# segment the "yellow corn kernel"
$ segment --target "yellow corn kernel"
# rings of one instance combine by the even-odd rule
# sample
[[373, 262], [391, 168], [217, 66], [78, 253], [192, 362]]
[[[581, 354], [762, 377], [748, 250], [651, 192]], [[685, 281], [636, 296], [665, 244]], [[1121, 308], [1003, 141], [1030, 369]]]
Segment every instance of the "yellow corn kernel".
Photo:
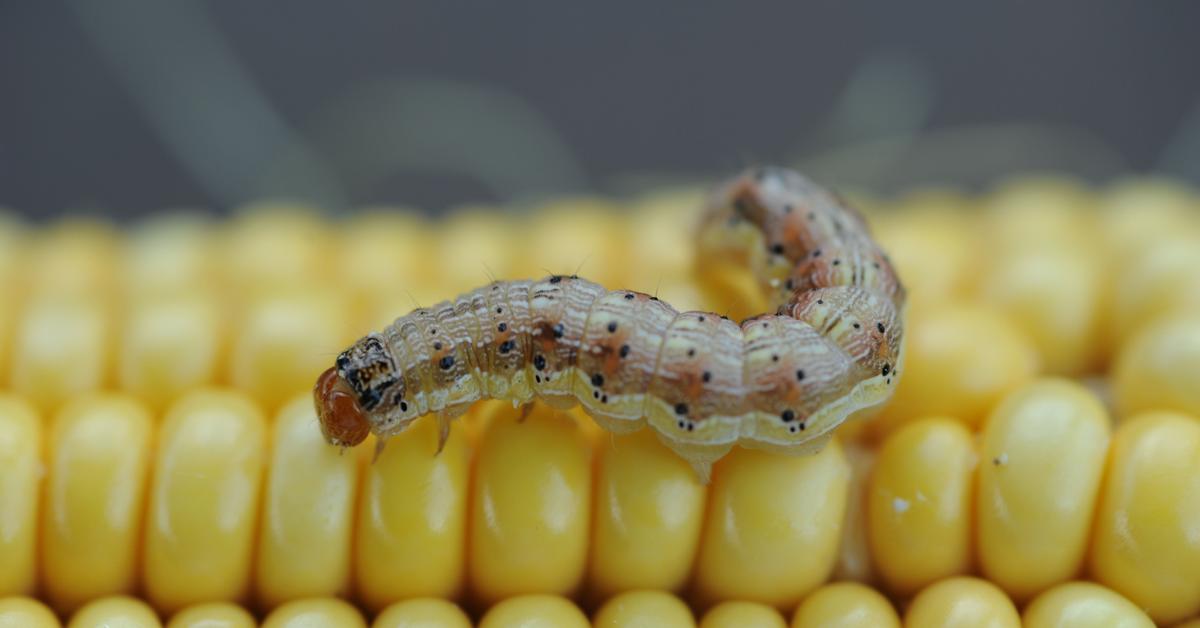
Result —
[[81, 608], [72, 616], [68, 624], [68, 628], [106, 628], [118, 626], [122, 628], [161, 628], [162, 624], [152, 608], [139, 599], [125, 596], [111, 596], [92, 601]]
[[783, 610], [791, 609], [803, 596], [827, 580], [838, 557], [837, 549], [845, 508], [850, 471], [840, 444], [835, 438], [820, 453], [808, 456], [784, 456], [737, 448], [716, 464], [694, 582], [702, 605], [733, 599], [761, 602]]
[[993, 247], [1002, 250], [1017, 248], [1053, 248], [1063, 244], [1082, 244], [1093, 240], [1098, 229], [1094, 209], [1096, 198], [1078, 182], [1065, 177], [1045, 174], [1016, 177], [1003, 183], [987, 197], [980, 226]]
[[1200, 419], [1172, 413], [1149, 413], [1131, 419], [1119, 428], [1114, 437], [1095, 526], [1090, 558], [1090, 572], [1096, 580], [1120, 593], [1145, 610], [1158, 623], [1176, 622], [1200, 612], [1200, 535], [1195, 534], [1200, 527]]
[[343, 594], [349, 586], [351, 541], [354, 528], [354, 503], [358, 482], [358, 462], [355, 456], [343, 454], [326, 443], [318, 429], [311, 395], [302, 395], [285, 406], [274, 422], [270, 460], [262, 505], [255, 573], [258, 599], [267, 609], [297, 598]]
[[333, 230], [310, 208], [284, 203], [260, 203], [243, 208], [228, 225], [223, 249], [220, 257], [225, 282], [232, 286], [238, 295], [256, 295], [264, 291], [310, 286], [327, 282], [334, 266]]
[[392, 604], [379, 613], [372, 624], [372, 628], [471, 628], [471, 622], [467, 615], [457, 606], [451, 602], [440, 598], [415, 598]]
[[575, 593], [585, 572], [590, 521], [591, 465], [589, 444], [573, 420], [543, 404], [536, 404], [527, 418], [520, 420], [520, 410], [510, 408], [498, 414], [489, 424], [476, 458], [472, 481], [469, 574], [474, 593], [487, 604], [512, 595], [534, 592]]
[[138, 576], [137, 559], [153, 435], [152, 419], [145, 406], [132, 397], [105, 394], [76, 399], [62, 408], [51, 430], [45, 498], [43, 502], [41, 560], [45, 593], [57, 609], [69, 612], [92, 598], [131, 592]]
[[217, 241], [213, 226], [206, 218], [197, 214], [169, 214], [151, 219], [131, 232], [126, 242], [123, 264], [122, 277], [127, 293], [134, 299], [157, 298], [192, 291], [211, 291], [216, 288], [218, 277], [218, 264]]
[[167, 413], [162, 426], [155, 459], [144, 533], [144, 585], [148, 598], [164, 612], [171, 612], [189, 604], [206, 601], [243, 599], [248, 588], [265, 445], [265, 422], [258, 408], [242, 395], [223, 391], [198, 391], [178, 400]]
[[984, 580], [967, 577], [953, 577], [933, 584], [923, 590], [913, 599], [904, 616], [904, 627], [909, 628], [948, 628], [964, 626], [983, 628], [1019, 628], [1021, 624], [1017, 609], [1009, 598], [996, 586]]
[[52, 611], [39, 601], [28, 597], [0, 597], [0, 628], [59, 628], [61, 625], [58, 619]]
[[35, 298], [90, 300], [105, 298], [113, 293], [118, 257], [119, 237], [111, 224], [96, 220], [77, 218], [62, 221], [36, 235], [29, 252], [29, 256], [22, 266], [28, 274], [25, 280]]
[[957, 201], [915, 197], [903, 200], [901, 206], [881, 215], [875, 233], [877, 240], [888, 254], [904, 283], [911, 301], [926, 304], [933, 304], [966, 296], [974, 282], [981, 263], [980, 244], [968, 216]]
[[[337, 264], [336, 276], [353, 303], [357, 317], [369, 314], [369, 305], [375, 301], [379, 292], [404, 292], [399, 288], [431, 283], [436, 284], [437, 277], [428, 272], [432, 246], [436, 236], [430, 224], [416, 212], [410, 210], [387, 208], [373, 208], [357, 212], [340, 229], [337, 256], [332, 261]], [[377, 321], [368, 319], [366, 329], [375, 328]], [[397, 311], [390, 315], [393, 319], [404, 312]]]
[[215, 380], [219, 361], [222, 357], [222, 327], [216, 299], [198, 292], [174, 296], [146, 298], [133, 305], [128, 313], [118, 351], [118, 381], [121, 389], [136, 395], [153, 408], [161, 411], [170, 402], [188, 390], [212, 384]]
[[1099, 256], [1093, 247], [1064, 245], [1056, 247], [1024, 247], [992, 262], [981, 280], [980, 293], [982, 302], [993, 305], [1012, 319], [1034, 344], [1039, 353], [1040, 362], [1045, 371], [1052, 374], [1075, 375], [1087, 372], [1096, 365], [1101, 341], [1101, 304], [1105, 279]]
[[686, 276], [692, 268], [694, 249], [694, 230], [700, 218], [696, 209], [703, 206], [705, 193], [702, 189], [685, 187], [652, 192], [636, 200], [626, 215], [629, 222], [627, 247], [622, 247], [629, 254], [629, 267], [633, 273], [627, 280], [634, 282], [647, 270], [667, 276]]
[[110, 343], [107, 315], [102, 305], [96, 301], [77, 298], [45, 298], [27, 303], [14, 332], [11, 363], [9, 368], [11, 388], [45, 411], [52, 411], [68, 398], [100, 389], [107, 381], [109, 368], [108, 351]]
[[1119, 414], [1124, 417], [1148, 410], [1173, 410], [1200, 417], [1200, 314], [1200, 309], [1196, 309], [1197, 314], [1161, 319], [1150, 324], [1120, 349], [1113, 370], [1113, 386], [1115, 399]]
[[565, 414], [572, 418], [586, 439], [595, 446], [602, 446], [610, 444], [613, 434], [604, 430], [588, 413], [582, 405], [577, 405], [570, 409], [565, 411]]
[[692, 628], [696, 625], [690, 609], [678, 597], [662, 591], [642, 590], [622, 593], [608, 600], [595, 614], [592, 625], [595, 628], [638, 628], [644, 626], [652, 626], [666, 628]]
[[1023, 625], [1027, 628], [1152, 628], [1156, 625], [1142, 610], [1118, 594], [1102, 586], [1087, 582], [1069, 582], [1057, 586], [1041, 594], [1029, 604], [1023, 615]]
[[508, 598], [492, 607], [486, 612], [478, 625], [478, 628], [589, 628], [589, 623], [586, 616], [571, 602], [560, 596], [541, 594], [531, 594]]
[[905, 337], [906, 351], [894, 397], [879, 416], [867, 428], [877, 439], [907, 422], [929, 416], [948, 416], [959, 420], [969, 427], [975, 428], [994, 404], [1007, 393], [1033, 378], [1038, 368], [1037, 352], [1030, 340], [1006, 318], [993, 310], [975, 305], [948, 303], [934, 307], [910, 308]]
[[1053, 585], [1070, 579], [1079, 573], [1086, 555], [1089, 530], [1100, 488], [1109, 442], [1109, 419], [1100, 401], [1083, 386], [1066, 380], [1049, 379], [1030, 384], [1005, 397], [988, 419], [981, 441], [981, 462], [976, 485], [976, 541], [983, 574], [1020, 602]]
[[381, 455], [365, 469], [359, 498], [355, 542], [355, 578], [360, 596], [369, 609], [378, 610], [399, 599], [425, 596], [456, 598], [464, 583], [468, 512], [470, 461], [465, 434], [460, 421], [452, 424], [449, 438], [441, 454], [436, 454], [438, 429], [436, 417], [428, 416], [418, 420], [406, 430], [390, 439]]
[[1131, 177], [1116, 181], [1100, 198], [1100, 224], [1106, 247], [1114, 252], [1115, 260], [1127, 260], [1164, 238], [1181, 233], [1200, 232], [1200, 197], [1195, 189], [1179, 181], [1149, 177]]
[[228, 602], [212, 602], [196, 604], [186, 607], [173, 615], [167, 624], [167, 628], [254, 628], [258, 625], [254, 618], [244, 607]]
[[253, 300], [233, 339], [229, 370], [231, 383], [239, 389], [248, 392], [269, 411], [274, 411], [294, 395], [310, 391], [318, 375], [333, 363], [333, 358], [351, 342], [348, 332], [349, 326], [344, 306], [332, 290], [310, 289], [303, 291], [270, 294]]
[[1113, 322], [1113, 345], [1118, 347], [1153, 320], [1171, 314], [1197, 311], [1200, 306], [1200, 274], [1194, 271], [1200, 264], [1200, 233], [1182, 233], [1158, 239], [1153, 246], [1146, 247], [1140, 255], [1129, 260], [1126, 265], [1118, 268], [1114, 283]]
[[342, 600], [335, 598], [312, 598], [292, 601], [278, 607], [267, 616], [262, 624], [262, 628], [307, 628], [321, 626], [344, 628], [366, 628], [366, 623], [360, 612], [353, 606]]
[[843, 582], [825, 585], [806, 598], [796, 611], [790, 628], [900, 628], [900, 619], [890, 601], [872, 588], [858, 583]]
[[532, 211], [528, 218], [528, 230], [523, 238], [529, 247], [514, 259], [514, 271], [518, 277], [535, 277], [550, 273], [569, 275], [579, 273], [600, 284], [614, 289], [627, 285], [626, 278], [631, 274], [627, 256], [622, 253], [628, 228], [621, 209], [602, 199], [592, 198], [567, 198], [553, 201]]
[[869, 481], [867, 504], [868, 536], [876, 568], [889, 589], [899, 595], [906, 596], [939, 579], [968, 572], [971, 563], [972, 501], [974, 473], [977, 460], [972, 434], [958, 422], [943, 417], [920, 420], [900, 429], [884, 442]]
[[594, 490], [595, 512], [591, 544], [590, 581], [594, 592], [602, 600], [621, 591], [650, 588], [679, 591], [686, 583], [696, 556], [704, 514], [706, 492], [688, 463], [665, 448], [649, 429], [626, 435], [604, 436], [599, 442], [597, 478]]
[[699, 625], [700, 628], [788, 628], [784, 618], [774, 607], [754, 602], [728, 601], [714, 606], [705, 613]]
[[42, 426], [33, 408], [19, 398], [0, 393], [0, 467], [3, 471], [0, 475], [0, 596], [29, 593], [34, 589], [36, 574], [37, 520], [42, 468]]
[[867, 526], [867, 516], [866, 512], [869, 478], [878, 458], [876, 450], [855, 442], [846, 442], [844, 449], [851, 472], [847, 495], [847, 504], [839, 547], [839, 553], [833, 579], [866, 582], [874, 581], [876, 576], [871, 558]]
[[431, 252], [437, 264], [423, 264], [423, 268], [436, 267], [436, 273], [431, 282], [438, 286], [436, 300], [447, 299], [483, 284], [493, 276], [499, 279], [532, 278], [547, 274], [545, 270], [535, 268], [530, 275], [523, 274], [525, 269], [515, 270], [513, 266], [519, 253], [533, 253], [524, 249], [517, 243], [524, 240], [524, 235], [518, 235], [518, 217], [511, 214], [506, 215], [492, 208], [464, 207], [452, 211], [441, 223]]

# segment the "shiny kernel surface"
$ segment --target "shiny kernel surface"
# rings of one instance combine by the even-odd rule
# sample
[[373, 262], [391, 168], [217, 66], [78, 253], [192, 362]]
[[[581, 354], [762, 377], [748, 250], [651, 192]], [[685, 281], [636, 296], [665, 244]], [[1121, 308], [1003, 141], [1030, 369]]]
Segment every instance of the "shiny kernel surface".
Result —
[[390, 605], [377, 615], [370, 627], [375, 628], [470, 628], [471, 622], [467, 615], [452, 602], [439, 598], [414, 598]]
[[77, 399], [65, 406], [54, 419], [49, 445], [50, 455], [44, 491], [41, 537], [43, 584], [48, 599], [60, 610], [69, 611], [90, 600], [107, 595], [132, 592], [140, 575], [137, 562], [154, 432], [151, 414], [142, 403], [131, 397], [113, 394], [101, 394]]
[[586, 628], [590, 625], [586, 616], [570, 601], [560, 596], [541, 594], [531, 594], [511, 597], [491, 607], [483, 616], [477, 628]]
[[1022, 615], [1025, 628], [1152, 628], [1155, 624], [1142, 610], [1125, 598], [1102, 586], [1087, 582], [1072, 582], [1059, 585], [1041, 594], [1030, 603]]
[[475, 461], [471, 505], [469, 577], [474, 591], [484, 602], [494, 602], [509, 596], [535, 592], [551, 592], [567, 595], [577, 592], [585, 573], [591, 514], [591, 447], [573, 419], [540, 403], [521, 421], [520, 411], [509, 408], [489, 423]]
[[645, 590], [622, 593], [608, 600], [595, 614], [592, 625], [595, 628], [636, 628], [646, 626], [655, 626], [663, 628], [691, 628], [696, 625], [691, 611], [685, 603], [673, 595], [660, 591]]
[[1200, 536], [1196, 532], [1200, 527], [1200, 421], [1195, 417], [1163, 412], [1141, 415], [1123, 424], [1115, 433], [1094, 530], [1090, 556], [1090, 572], [1096, 580], [1127, 597], [1160, 624], [1180, 621], [1200, 612]]
[[155, 456], [144, 532], [143, 561], [144, 586], [149, 599], [162, 611], [170, 612], [192, 603], [216, 599], [241, 600], [248, 596], [266, 441], [264, 418], [256, 406], [240, 394], [224, 391], [199, 391], [180, 400], [168, 412], [163, 421]]
[[55, 296], [33, 300], [26, 303], [12, 333], [12, 365], [9, 384], [13, 392], [18, 393], [44, 411], [51, 412], [72, 397], [101, 389], [109, 377], [110, 319], [104, 303], [75, 296]]
[[705, 613], [699, 624], [700, 628], [786, 628], [787, 625], [782, 615], [773, 607], [759, 603], [739, 601], [730, 601], [721, 603], [711, 608]]
[[1066, 245], [1054, 247], [1028, 247], [996, 259], [981, 281], [980, 298], [1008, 316], [1033, 343], [1038, 352], [1043, 371], [1050, 374], [1073, 375], [1087, 373], [1095, 367], [1100, 346], [1103, 287], [1103, 269], [1098, 252], [1090, 246]]
[[90, 602], [74, 613], [67, 624], [67, 628], [160, 628], [162, 624], [154, 610], [146, 603], [136, 598], [125, 596], [113, 596], [98, 599]]
[[1022, 625], [1016, 608], [1010, 599], [996, 586], [986, 581], [968, 577], [956, 577], [940, 581], [922, 590], [912, 601], [904, 615], [904, 627], [909, 628], [947, 628], [968, 626], [982, 628], [1016, 628]]
[[211, 602], [191, 605], [174, 614], [166, 624], [167, 628], [254, 628], [259, 625], [252, 615], [243, 607], [227, 602]]
[[343, 600], [335, 598], [312, 598], [291, 601], [280, 606], [267, 615], [262, 624], [262, 628], [314, 628], [320, 626], [326, 626], [342, 628], [366, 628], [366, 623], [361, 613], [354, 606]]
[[1200, 232], [1182, 232], [1157, 239], [1152, 246], [1147, 246], [1125, 266], [1116, 269], [1114, 281], [1112, 332], [1118, 344], [1126, 341], [1148, 324], [1159, 318], [1191, 312], [1195, 313], [1200, 306], [1200, 276], [1195, 271], [1200, 261]]
[[818, 455], [796, 457], [778, 456], [755, 450], [736, 449], [716, 464], [694, 584], [699, 599], [711, 603], [729, 600], [757, 601], [786, 611], [829, 578], [837, 559], [837, 546], [843, 520], [850, 473], [841, 445], [835, 438]]
[[355, 501], [357, 491], [359, 467], [358, 460], [327, 445], [318, 430], [313, 429], [317, 421], [310, 395], [302, 395], [284, 407], [273, 422], [266, 481], [263, 491], [255, 567], [257, 599], [269, 608], [292, 599], [344, 593], [349, 589]]
[[887, 588], [899, 596], [907, 596], [940, 579], [969, 572], [972, 553], [972, 532], [973, 476], [977, 461], [973, 435], [957, 421], [943, 418], [932, 418], [913, 423], [892, 434], [883, 444], [868, 484], [867, 509], [868, 538], [876, 567]]
[[1016, 599], [1025, 600], [1053, 585], [1070, 580], [1082, 570], [1109, 444], [1109, 417], [1097, 397], [1082, 386], [1068, 380], [1044, 379], [1030, 384], [1010, 394], [996, 407], [982, 432], [980, 462], [976, 478], [975, 535], [982, 573]]
[[469, 462], [464, 426], [460, 423], [452, 424], [449, 438], [442, 452], [436, 455], [438, 428], [434, 416], [420, 419], [404, 432], [390, 439], [377, 461], [363, 466], [355, 535], [354, 564], [357, 592], [369, 608], [378, 610], [397, 600], [415, 597], [455, 597], [460, 594], [465, 580], [469, 487]]
[[189, 390], [214, 383], [225, 352], [221, 312], [210, 294], [195, 294], [145, 297], [132, 306], [126, 316], [117, 350], [117, 377], [120, 388], [137, 396], [159, 413], [171, 402]]
[[350, 342], [349, 323], [341, 296], [328, 289], [295, 289], [256, 296], [250, 301], [233, 335], [229, 367], [230, 382], [236, 387], [253, 395], [262, 402], [268, 411], [274, 411], [294, 395], [310, 391], [316, 378], [328, 365], [333, 357]]
[[57, 628], [61, 625], [58, 619], [52, 611], [38, 600], [28, 597], [0, 597], [0, 628]]
[[956, 303], [929, 307], [914, 304], [910, 309], [904, 341], [906, 345], [904, 363], [894, 397], [868, 429], [878, 438], [906, 423], [930, 416], [945, 416], [957, 419], [976, 430], [992, 405], [1007, 393], [1033, 378], [1038, 368], [1037, 349], [1025, 334], [1003, 315], [993, 309], [972, 304]]
[[687, 462], [672, 453], [647, 429], [626, 435], [602, 436], [598, 443], [598, 471], [594, 490], [595, 508], [591, 538], [590, 580], [596, 593], [602, 597], [626, 590], [649, 588], [677, 591], [684, 586], [692, 570], [699, 544], [707, 492]]
[[793, 617], [791, 628], [898, 628], [901, 620], [891, 602], [881, 594], [870, 587], [858, 583], [842, 582], [824, 586], [806, 598], [797, 609]]
[[1193, 315], [1166, 318], [1149, 324], [1119, 349], [1113, 371], [1113, 387], [1118, 410], [1123, 417], [1150, 410], [1171, 410], [1200, 417], [1200, 308]]

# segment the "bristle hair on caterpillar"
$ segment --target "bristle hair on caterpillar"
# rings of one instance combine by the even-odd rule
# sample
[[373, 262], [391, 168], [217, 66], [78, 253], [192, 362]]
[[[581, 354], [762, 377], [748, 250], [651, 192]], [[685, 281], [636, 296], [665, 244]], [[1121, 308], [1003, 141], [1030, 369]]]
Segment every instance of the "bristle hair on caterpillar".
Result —
[[[844, 202], [796, 172], [780, 168], [757, 168], [720, 185], [711, 196], [702, 219], [702, 248], [763, 248], [753, 271], [771, 291], [777, 310], [737, 322], [711, 312], [680, 312], [655, 297], [631, 290], [610, 290], [576, 276], [553, 275], [539, 280], [497, 281], [435, 306], [416, 309], [380, 331], [357, 340], [318, 380], [314, 393], [322, 433], [330, 444], [348, 448], [374, 433], [382, 443], [424, 414], [437, 414], [444, 443], [450, 422], [477, 400], [488, 398], [527, 403], [536, 398], [560, 408], [582, 404], [604, 429], [623, 434], [648, 425], [668, 447], [690, 462], [705, 483], [713, 463], [736, 445], [790, 454], [815, 453], [846, 418], [889, 400], [900, 374], [905, 292], [887, 256], [872, 239], [864, 219]], [[754, 238], [741, 237], [733, 225], [751, 224]]]

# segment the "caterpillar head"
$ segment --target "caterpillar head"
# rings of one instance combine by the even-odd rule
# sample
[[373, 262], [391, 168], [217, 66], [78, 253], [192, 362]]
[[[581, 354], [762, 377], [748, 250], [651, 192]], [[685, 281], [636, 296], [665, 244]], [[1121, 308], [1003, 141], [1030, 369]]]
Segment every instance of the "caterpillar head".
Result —
[[314, 399], [323, 435], [329, 443], [343, 447], [353, 446], [362, 442], [370, 432], [372, 423], [368, 414], [380, 408], [387, 396], [395, 392], [402, 396], [403, 381], [387, 348], [378, 336], [369, 334], [337, 357], [336, 366], [326, 370], [319, 378], [314, 389]]

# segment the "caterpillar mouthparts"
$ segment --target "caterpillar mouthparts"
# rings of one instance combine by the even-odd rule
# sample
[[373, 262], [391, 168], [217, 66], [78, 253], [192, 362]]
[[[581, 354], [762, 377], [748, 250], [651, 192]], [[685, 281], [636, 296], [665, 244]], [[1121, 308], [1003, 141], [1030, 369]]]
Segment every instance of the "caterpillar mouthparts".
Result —
[[[777, 310], [738, 323], [709, 312], [679, 312], [655, 297], [634, 291], [609, 290], [579, 277], [555, 275], [536, 281], [498, 281], [432, 307], [418, 309], [356, 342], [317, 380], [314, 396], [323, 435], [332, 445], [356, 446], [372, 431], [383, 441], [426, 413], [438, 414], [443, 444], [451, 421], [482, 397], [529, 402], [536, 397], [561, 408], [581, 403], [602, 427], [620, 434], [648, 424], [665, 444], [692, 464], [704, 482], [713, 463], [736, 444], [792, 454], [816, 452], [849, 415], [887, 401], [900, 374], [905, 292], [889, 260], [871, 238], [864, 220], [854, 209], [793, 171], [763, 167], [743, 174], [717, 189], [704, 216], [702, 246], [722, 250], [766, 246], [766, 261], [753, 269], [766, 286], [773, 286]], [[762, 239], [751, 242], [735, 236], [731, 225], [743, 221], [755, 226]]]

